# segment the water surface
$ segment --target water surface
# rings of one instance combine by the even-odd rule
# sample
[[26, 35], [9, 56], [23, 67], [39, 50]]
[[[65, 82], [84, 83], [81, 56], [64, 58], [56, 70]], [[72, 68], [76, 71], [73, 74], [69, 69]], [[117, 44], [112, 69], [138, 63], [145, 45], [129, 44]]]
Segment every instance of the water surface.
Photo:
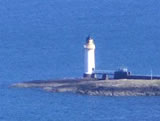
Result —
[[0, 121], [33, 121], [37, 120], [42, 121], [86, 121], [90, 120], [95, 121], [117, 121], [121, 120], [132, 121], [139, 120], [141, 121], [160, 120], [160, 105], [159, 97], [109, 97], [87, 96], [71, 94], [48, 93], [37, 89], [18, 89], [8, 88], [12, 83], [38, 79], [49, 79], [73, 77], [81, 77], [83, 74], [83, 53], [84, 55], [83, 44], [85, 43], [85, 39], [89, 34], [95, 39], [96, 47], [96, 69], [116, 69], [120, 67], [128, 67], [134, 74], [150, 74], [151, 69], [154, 75], [160, 75], [160, 67], [159, 69], [160, 56], [159, 52], [160, 38], [160, 1], [154, 0], [126, 0], [75, 0], [50, 0], [46, 1], [32, 0], [18, 0], [14, 1], [4, 0], [0, 0]]

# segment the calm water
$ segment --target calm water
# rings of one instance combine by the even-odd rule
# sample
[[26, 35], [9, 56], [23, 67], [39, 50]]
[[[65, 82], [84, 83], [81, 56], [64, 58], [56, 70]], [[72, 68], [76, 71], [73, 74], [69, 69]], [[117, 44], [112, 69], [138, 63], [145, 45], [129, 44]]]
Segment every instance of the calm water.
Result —
[[159, 121], [160, 119], [160, 97], [113, 97], [85, 96], [65, 93], [61, 94], [57, 93], [49, 93], [36, 89], [18, 89], [8, 88], [11, 83], [40, 79], [47, 79], [71, 77], [81, 77], [83, 73], [83, 45], [89, 33], [95, 40], [96, 46], [96, 69], [116, 69], [120, 67], [126, 67], [134, 73], [137, 74], [150, 74], [151, 69], [154, 75], [160, 75], [160, 46], [160, 1], [156, 0], [84, 0], [50, 0], [46, 1], [32, 0], [16, 0], [12, 1], [6, 0], [0, 0], [0, 121], [86, 121], [129, 121], [152, 121], [150, 120]]

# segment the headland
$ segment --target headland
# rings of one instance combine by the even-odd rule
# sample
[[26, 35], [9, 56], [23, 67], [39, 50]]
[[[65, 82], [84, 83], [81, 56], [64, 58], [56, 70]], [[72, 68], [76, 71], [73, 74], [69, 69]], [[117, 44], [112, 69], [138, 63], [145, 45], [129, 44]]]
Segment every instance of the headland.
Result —
[[81, 94], [99, 96], [160, 96], [160, 80], [150, 80], [130, 79], [121, 79], [107, 80], [87, 79], [63, 79], [61, 80], [38, 81], [33, 81], [17, 83], [12, 85], [12, 87], [25, 88], [39, 88], [49, 92], [67, 92]]

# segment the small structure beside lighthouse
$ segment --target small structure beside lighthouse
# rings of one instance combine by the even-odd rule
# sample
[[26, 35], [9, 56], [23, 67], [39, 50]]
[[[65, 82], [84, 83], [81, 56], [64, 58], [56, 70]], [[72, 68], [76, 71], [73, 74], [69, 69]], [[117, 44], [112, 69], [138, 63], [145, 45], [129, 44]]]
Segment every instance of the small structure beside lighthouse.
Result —
[[85, 65], [84, 70], [84, 78], [93, 78], [94, 77], [94, 73], [93, 73], [95, 69], [95, 47], [94, 40], [89, 36], [88, 38], [87, 36], [86, 42], [84, 46], [85, 51], [84, 62], [84, 67]]

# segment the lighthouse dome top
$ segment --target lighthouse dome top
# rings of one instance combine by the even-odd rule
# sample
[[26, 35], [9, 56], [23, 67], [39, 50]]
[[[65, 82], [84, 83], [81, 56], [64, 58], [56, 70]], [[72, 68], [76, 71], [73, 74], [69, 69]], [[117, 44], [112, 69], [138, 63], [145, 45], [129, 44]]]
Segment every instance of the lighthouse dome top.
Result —
[[85, 43], [84, 48], [91, 49], [95, 49], [95, 46], [94, 41], [89, 35], [86, 40], [86, 45]]

